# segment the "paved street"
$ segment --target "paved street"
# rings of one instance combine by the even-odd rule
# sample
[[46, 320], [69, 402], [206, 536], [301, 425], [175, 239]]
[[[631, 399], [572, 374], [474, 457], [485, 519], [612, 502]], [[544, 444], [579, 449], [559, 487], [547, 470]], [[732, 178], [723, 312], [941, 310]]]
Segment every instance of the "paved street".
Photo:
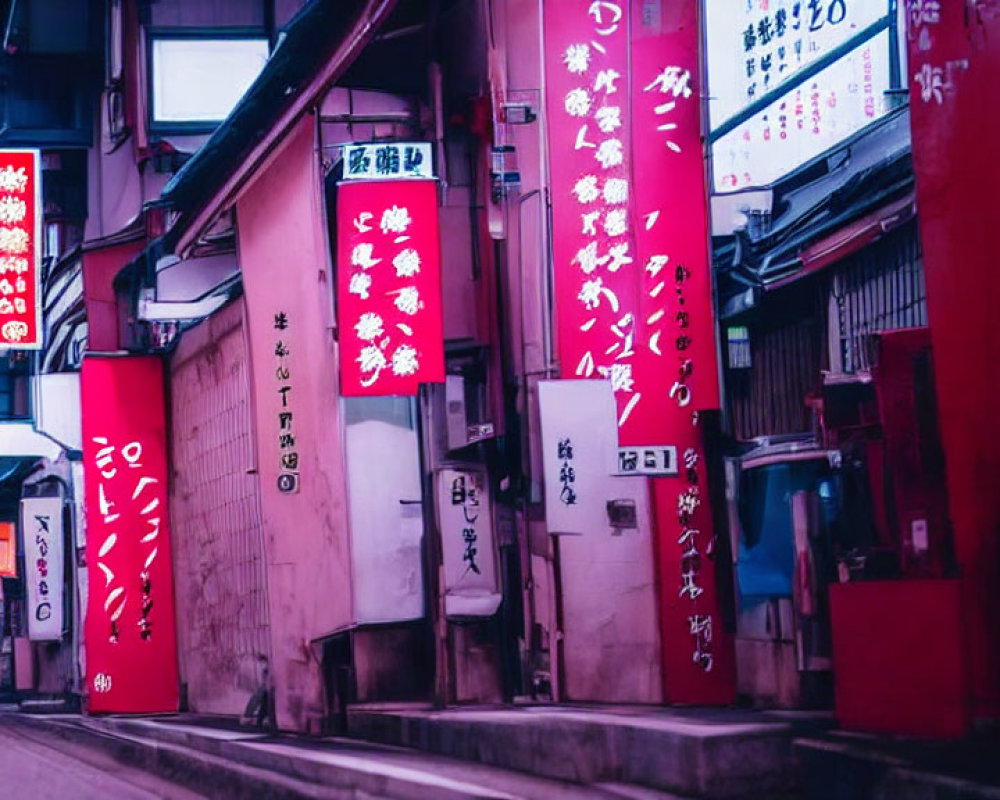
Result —
[[3, 776], [3, 796], [20, 800], [148, 800], [154, 798], [169, 798], [179, 800], [196, 800], [205, 796], [171, 784], [145, 772], [119, 764], [102, 751], [77, 745], [18, 723], [17, 718], [10, 714], [0, 714], [0, 772]]

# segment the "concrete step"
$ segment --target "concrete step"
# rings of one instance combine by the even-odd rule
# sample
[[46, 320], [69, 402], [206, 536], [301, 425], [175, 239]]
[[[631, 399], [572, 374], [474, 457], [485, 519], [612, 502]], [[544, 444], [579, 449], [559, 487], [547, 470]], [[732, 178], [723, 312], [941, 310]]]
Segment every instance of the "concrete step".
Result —
[[602, 782], [595, 784], [595, 787], [607, 792], [615, 798], [621, 798], [621, 800], [691, 800], [672, 793], [667, 793], [643, 787], [615, 782]]
[[[821, 738], [800, 738], [793, 741], [793, 751], [803, 778], [804, 795], [809, 800], [840, 800], [858, 798], [869, 800], [1000, 800], [1000, 787], [939, 771], [940, 765], [931, 766], [928, 759], [919, 755], [924, 748], [920, 743], [897, 743], [896, 747], [886, 748], [884, 741], [868, 737], [848, 735], [833, 735]], [[910, 757], [896, 754], [912, 749]]]
[[[217, 797], [385, 798], [393, 800], [617, 800], [627, 796], [611, 788], [585, 787], [500, 770], [396, 748], [370, 745], [347, 740], [262, 735], [257, 733], [181, 724], [164, 719], [108, 718], [75, 719], [46, 717], [47, 724], [61, 728], [56, 734], [68, 737], [93, 737], [102, 747], [112, 749], [118, 758]], [[680, 800], [659, 794], [643, 800]]]
[[[153, 740], [105, 734], [85, 726], [58, 720], [52, 715], [44, 717], [22, 717], [16, 725], [50, 746], [71, 752], [74, 758], [104, 770], [113, 769], [115, 763], [144, 771], [176, 784], [179, 788], [177, 797], [217, 798], [221, 800], [239, 800], [252, 797], [262, 800], [358, 800], [359, 795], [324, 792], [309, 784], [242, 765], [231, 764], [222, 759], [184, 748], [161, 744]], [[64, 741], [61, 745], [53, 745], [53, 736]]]
[[714, 800], [795, 797], [796, 777], [791, 751], [794, 723], [738, 712], [700, 712], [696, 714], [666, 709], [641, 713], [618, 713], [561, 706], [554, 707], [434, 710], [423, 708], [388, 706], [354, 706], [348, 712], [348, 734], [364, 740], [401, 746], [540, 776], [587, 785], [621, 785]]
[[79, 707], [78, 702], [65, 696], [58, 697], [22, 699], [19, 705], [19, 711], [28, 714], [61, 714], [78, 711]]

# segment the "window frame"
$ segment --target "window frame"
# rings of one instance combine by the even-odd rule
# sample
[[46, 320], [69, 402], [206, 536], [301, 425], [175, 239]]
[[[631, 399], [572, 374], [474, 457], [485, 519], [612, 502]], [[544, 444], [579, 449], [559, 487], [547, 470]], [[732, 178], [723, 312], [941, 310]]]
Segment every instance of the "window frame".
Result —
[[273, 49], [265, 31], [260, 27], [227, 27], [223, 28], [189, 27], [182, 28], [170, 27], [156, 27], [145, 29], [145, 51], [146, 81], [145, 79], [147, 130], [152, 134], [173, 134], [194, 135], [211, 133], [224, 121], [229, 112], [216, 120], [157, 120], [155, 114], [155, 98], [154, 83], [155, 79], [154, 60], [155, 43], [159, 41], [261, 41], [266, 46], [268, 59], [273, 53]]

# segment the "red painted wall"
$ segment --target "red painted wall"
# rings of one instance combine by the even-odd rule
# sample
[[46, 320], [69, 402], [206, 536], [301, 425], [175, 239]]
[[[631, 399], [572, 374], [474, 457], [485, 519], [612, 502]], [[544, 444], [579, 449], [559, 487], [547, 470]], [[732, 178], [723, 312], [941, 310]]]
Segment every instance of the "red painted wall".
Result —
[[973, 716], [1000, 718], [1000, 527], [1000, 418], [995, 409], [1000, 392], [1000, 327], [996, 322], [1000, 299], [1000, 271], [996, 266], [996, 234], [1000, 221], [995, 187], [1000, 184], [1000, 162], [996, 157], [996, 142], [1000, 136], [1000, 105], [992, 101], [1000, 75], [1000, 1], [940, 3], [940, 16], [912, 11], [909, 15], [909, 80], [914, 160], [927, 293], [942, 437], [945, 451], [950, 514], [962, 579], [960, 617], [964, 632]]
[[959, 736], [966, 730], [965, 681], [960, 629], [956, 623], [960, 610], [960, 585], [955, 580], [905, 580], [897, 581], [833, 584], [830, 591], [837, 722], [849, 729], [938, 738]]
[[94, 352], [110, 352], [118, 349], [118, 320], [116, 299], [113, 287], [114, 277], [122, 268], [139, 254], [145, 245], [145, 239], [86, 251], [83, 257], [84, 294], [89, 330], [88, 350]]

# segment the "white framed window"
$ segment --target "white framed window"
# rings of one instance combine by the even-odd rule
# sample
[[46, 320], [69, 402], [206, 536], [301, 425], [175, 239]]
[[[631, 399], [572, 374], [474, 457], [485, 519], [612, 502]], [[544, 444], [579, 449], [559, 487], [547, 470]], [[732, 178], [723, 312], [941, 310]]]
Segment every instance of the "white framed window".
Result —
[[123, 74], [124, 34], [124, 12], [121, 0], [111, 0], [108, 7], [107, 60], [107, 83], [114, 83], [121, 79]]
[[269, 49], [268, 40], [262, 36], [225, 36], [217, 34], [159, 34], [154, 32], [150, 34], [149, 57], [150, 129], [210, 130], [225, 118], [257, 77], [267, 61]]

